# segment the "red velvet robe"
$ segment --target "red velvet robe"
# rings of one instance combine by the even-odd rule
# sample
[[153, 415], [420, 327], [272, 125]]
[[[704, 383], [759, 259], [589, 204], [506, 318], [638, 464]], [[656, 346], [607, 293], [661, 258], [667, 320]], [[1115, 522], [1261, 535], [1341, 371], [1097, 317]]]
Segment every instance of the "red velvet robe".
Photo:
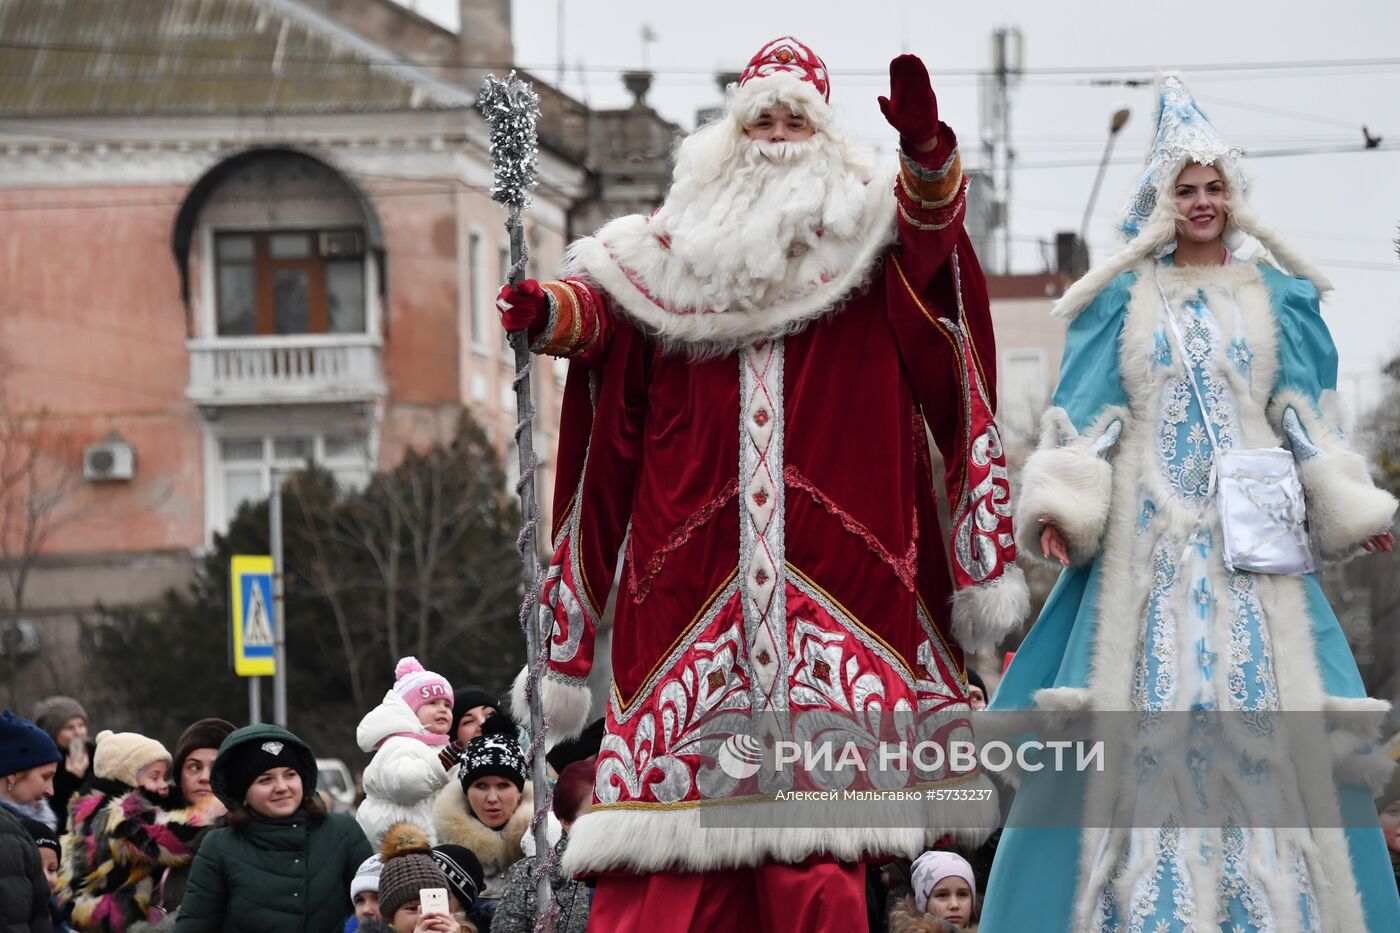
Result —
[[[1005, 467], [992, 417], [995, 355], [985, 282], [962, 224], [965, 192], [953, 133], [944, 126], [938, 149], [916, 160], [906, 155], [865, 261], [779, 336], [719, 344], [690, 340], [708, 312], [669, 308], [652, 296], [611, 225], [573, 252], [576, 276], [546, 284], [553, 312], [535, 342], [535, 350], [574, 357], [566, 389], [557, 465], [554, 548], [544, 601], [555, 622], [544, 699], [556, 723], [566, 718], [561, 698], [579, 699], [591, 666], [595, 629], [622, 559], [612, 634], [613, 679], [592, 813], [577, 823], [565, 867], [584, 872], [710, 869], [830, 853], [842, 858], [913, 855], [946, 831], [974, 839], [993, 824], [997, 805], [983, 774], [950, 766], [889, 778], [858, 774], [842, 789], [976, 787], [980, 800], [925, 804], [890, 827], [841, 823], [773, 810], [780, 791], [828, 789], [832, 779], [757, 767], [762, 741], [810, 734], [813, 715], [837, 716], [865, 750], [894, 730], [911, 741], [968, 736], [963, 641], [993, 641], [1024, 614], [1024, 582], [1014, 568]], [[938, 518], [925, 424], [943, 453], [955, 529], [952, 575]]]

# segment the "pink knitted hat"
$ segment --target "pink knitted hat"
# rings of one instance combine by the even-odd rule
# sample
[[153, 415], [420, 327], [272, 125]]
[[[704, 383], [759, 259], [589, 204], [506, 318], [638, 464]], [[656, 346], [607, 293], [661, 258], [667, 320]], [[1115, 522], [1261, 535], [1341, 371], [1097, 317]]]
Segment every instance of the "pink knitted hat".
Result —
[[393, 689], [415, 713], [426, 703], [439, 699], [446, 699], [450, 704], [453, 699], [453, 691], [448, 681], [439, 674], [426, 670], [415, 657], [409, 656], [400, 660], [395, 669], [396, 680]]

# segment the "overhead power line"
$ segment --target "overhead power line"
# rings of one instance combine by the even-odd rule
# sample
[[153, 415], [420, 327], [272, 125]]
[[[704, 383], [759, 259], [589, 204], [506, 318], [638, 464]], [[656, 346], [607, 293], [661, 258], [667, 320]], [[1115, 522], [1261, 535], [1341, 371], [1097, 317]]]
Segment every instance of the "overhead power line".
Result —
[[[514, 68], [544, 74], [554, 69], [554, 64], [531, 64], [505, 61], [465, 63], [457, 59], [404, 58], [396, 56], [356, 59], [347, 55], [312, 55], [282, 54], [255, 55], [111, 43], [52, 42], [9, 38], [0, 40], [0, 49], [27, 51], [89, 54], [156, 59], [173, 63], [185, 60], [265, 64], [285, 71], [288, 65], [303, 64], [335, 68], [364, 68], [413, 67], [449, 70], [497, 70]], [[1142, 75], [1170, 69], [1197, 74], [1308, 71], [1342, 69], [1365, 71], [1400, 70], [1400, 58], [1381, 57], [1348, 59], [1307, 59], [1260, 62], [1224, 62], [1081, 66], [1048, 66], [1021, 68], [1020, 77], [1088, 77], [1104, 75]], [[718, 69], [711, 67], [672, 65], [646, 69], [656, 75], [701, 77], [712, 81]], [[887, 66], [830, 69], [833, 77], [887, 77]], [[936, 68], [936, 75], [979, 78], [995, 76], [990, 68]], [[621, 73], [638, 69], [619, 65], [590, 65], [579, 63], [575, 70], [593, 73]]]

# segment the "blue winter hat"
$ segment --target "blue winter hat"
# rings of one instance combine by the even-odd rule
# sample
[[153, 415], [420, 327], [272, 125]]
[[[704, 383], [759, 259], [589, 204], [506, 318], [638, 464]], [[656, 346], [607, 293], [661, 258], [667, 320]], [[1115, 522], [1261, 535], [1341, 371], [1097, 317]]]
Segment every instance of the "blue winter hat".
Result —
[[63, 757], [53, 739], [41, 728], [29, 721], [16, 716], [7, 708], [0, 717], [0, 776], [7, 776], [60, 761]]

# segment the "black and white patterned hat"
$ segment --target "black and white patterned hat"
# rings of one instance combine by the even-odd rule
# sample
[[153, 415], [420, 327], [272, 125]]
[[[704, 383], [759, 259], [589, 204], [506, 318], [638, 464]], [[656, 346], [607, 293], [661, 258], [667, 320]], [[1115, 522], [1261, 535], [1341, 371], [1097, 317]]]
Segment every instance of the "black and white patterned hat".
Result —
[[517, 739], [517, 729], [513, 720], [503, 713], [497, 712], [489, 717], [483, 725], [481, 734], [468, 743], [462, 757], [459, 779], [464, 791], [483, 776], [499, 776], [514, 782], [519, 790], [523, 790], [526, 778], [526, 761]]

